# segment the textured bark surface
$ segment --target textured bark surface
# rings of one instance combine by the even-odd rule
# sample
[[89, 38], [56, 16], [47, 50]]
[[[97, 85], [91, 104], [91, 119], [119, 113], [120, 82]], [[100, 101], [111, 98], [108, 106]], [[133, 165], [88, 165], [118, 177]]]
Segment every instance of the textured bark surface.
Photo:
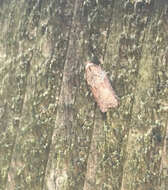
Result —
[[[168, 5], [166, 0], [151, 0], [151, 4], [148, 3], [139, 8], [135, 1], [126, 2], [121, 0], [110, 0], [106, 1], [86, 0], [0, 0], [0, 7], [0, 139], [0, 190], [80, 190], [166, 190], [168, 183], [168, 80], [168, 16], [167, 9]], [[94, 100], [84, 77], [85, 67], [84, 63], [89, 60], [94, 63], [101, 62], [101, 68], [107, 72], [113, 88], [117, 95], [120, 103], [117, 108], [110, 108], [106, 114], [102, 114]]]

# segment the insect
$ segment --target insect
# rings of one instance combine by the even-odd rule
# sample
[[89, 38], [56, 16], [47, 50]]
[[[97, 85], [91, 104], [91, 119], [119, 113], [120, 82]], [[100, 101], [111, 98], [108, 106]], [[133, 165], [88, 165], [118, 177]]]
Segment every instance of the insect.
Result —
[[107, 76], [107, 74], [100, 66], [95, 64], [91, 62], [87, 62], [86, 64], [85, 62], [85, 74], [87, 82], [91, 89], [93, 95], [102, 113], [103, 112], [107, 112], [109, 108], [113, 108], [117, 107], [119, 103], [118, 102], [116, 94], [113, 89]]

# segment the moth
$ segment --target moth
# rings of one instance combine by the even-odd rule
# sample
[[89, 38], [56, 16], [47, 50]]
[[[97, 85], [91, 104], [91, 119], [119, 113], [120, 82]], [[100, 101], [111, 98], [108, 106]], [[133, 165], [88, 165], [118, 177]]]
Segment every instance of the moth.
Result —
[[107, 76], [107, 74], [100, 66], [95, 64], [91, 62], [86, 62], [85, 65], [85, 74], [86, 80], [96, 101], [102, 113], [103, 112], [107, 112], [109, 108], [114, 108], [118, 106], [118, 100], [115, 92], [112, 87], [110, 82]]

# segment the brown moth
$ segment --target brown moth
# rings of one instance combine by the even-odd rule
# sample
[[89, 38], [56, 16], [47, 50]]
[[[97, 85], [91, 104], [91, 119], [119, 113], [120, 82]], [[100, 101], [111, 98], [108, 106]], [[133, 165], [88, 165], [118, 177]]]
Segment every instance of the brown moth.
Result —
[[109, 108], [116, 107], [118, 106], [118, 102], [117, 97], [112, 87], [105, 71], [102, 70], [100, 66], [90, 62], [86, 62], [88, 63], [85, 63], [85, 74], [87, 82], [90, 87], [94, 97], [102, 113], [103, 112], [107, 112]]

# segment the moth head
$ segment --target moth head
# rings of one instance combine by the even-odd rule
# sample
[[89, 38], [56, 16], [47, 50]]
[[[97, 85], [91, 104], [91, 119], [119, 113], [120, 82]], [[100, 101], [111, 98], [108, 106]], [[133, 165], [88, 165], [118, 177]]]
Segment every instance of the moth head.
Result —
[[86, 61], [85, 66], [86, 71], [89, 67], [94, 65], [95, 64], [91, 62], [87, 62]]

